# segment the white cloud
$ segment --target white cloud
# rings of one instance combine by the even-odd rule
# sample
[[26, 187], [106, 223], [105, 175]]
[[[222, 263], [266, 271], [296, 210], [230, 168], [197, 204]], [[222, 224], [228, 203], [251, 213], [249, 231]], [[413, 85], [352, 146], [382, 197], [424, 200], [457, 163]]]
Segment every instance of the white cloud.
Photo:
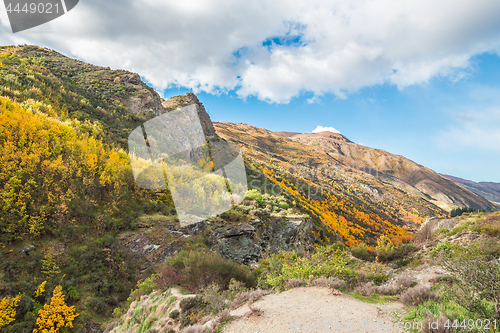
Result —
[[[449, 77], [452, 81], [461, 78], [471, 56], [488, 51], [500, 52], [500, 0], [409, 0], [405, 1], [395, 0], [279, 0], [271, 1], [259, 0], [243, 2], [224, 0], [143, 0], [86, 0], [62, 17], [39, 27], [13, 35], [10, 30], [6, 13], [0, 10], [0, 44], [35, 44], [53, 48], [63, 53], [99, 65], [126, 69], [138, 72], [158, 89], [176, 86], [191, 87], [194, 91], [219, 92], [234, 90], [243, 98], [252, 95], [270, 102], [284, 103], [303, 92], [312, 92], [316, 97], [331, 92], [342, 98], [362, 87], [382, 83], [396, 84], [399, 88], [424, 82], [437, 75]], [[268, 42], [273, 38], [290, 41], [282, 45]]]
[[462, 152], [467, 149], [472, 149], [476, 151], [495, 152], [500, 152], [500, 108], [489, 108], [482, 111], [475, 111], [460, 113], [456, 118], [456, 123], [438, 134], [437, 139], [437, 143], [442, 147], [453, 151]]
[[314, 133], [318, 133], [327, 131], [329, 132], [336, 133], [340, 134], [341, 132], [333, 127], [324, 127], [319, 125], [311, 132]]

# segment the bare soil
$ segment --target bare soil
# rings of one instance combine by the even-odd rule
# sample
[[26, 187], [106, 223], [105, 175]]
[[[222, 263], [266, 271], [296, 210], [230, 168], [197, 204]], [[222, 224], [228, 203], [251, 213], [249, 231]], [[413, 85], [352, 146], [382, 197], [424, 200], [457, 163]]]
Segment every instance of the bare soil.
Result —
[[278, 333], [299, 331], [306, 332], [327, 332], [339, 331], [352, 333], [357, 332], [384, 332], [395, 333], [404, 331], [396, 328], [396, 313], [402, 314], [402, 304], [396, 301], [389, 302], [384, 304], [372, 304], [361, 301], [347, 294], [335, 292], [331, 289], [326, 287], [304, 287], [291, 289], [281, 293], [268, 295], [263, 297], [252, 305], [253, 312], [247, 303], [230, 313], [235, 319], [224, 326], [221, 332], [228, 333], [263, 332], [274, 332]]

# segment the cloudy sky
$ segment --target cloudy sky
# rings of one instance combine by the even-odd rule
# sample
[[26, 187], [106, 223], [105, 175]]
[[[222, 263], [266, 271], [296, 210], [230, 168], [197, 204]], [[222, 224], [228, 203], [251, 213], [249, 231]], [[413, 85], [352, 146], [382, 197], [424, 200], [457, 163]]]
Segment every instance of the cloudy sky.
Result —
[[0, 11], [0, 45], [37, 44], [90, 63], [137, 72], [165, 97], [191, 91], [196, 92], [214, 120], [244, 122], [273, 130], [311, 132], [319, 126], [335, 128], [353, 141], [403, 155], [436, 171], [478, 181], [500, 181], [500, 0], [359, 0], [355, 1], [293, 0], [254, 1], [202, 0], [171, 1], [167, 0], [80, 0], [79, 4], [64, 16], [39, 27], [13, 34], [4, 7]]

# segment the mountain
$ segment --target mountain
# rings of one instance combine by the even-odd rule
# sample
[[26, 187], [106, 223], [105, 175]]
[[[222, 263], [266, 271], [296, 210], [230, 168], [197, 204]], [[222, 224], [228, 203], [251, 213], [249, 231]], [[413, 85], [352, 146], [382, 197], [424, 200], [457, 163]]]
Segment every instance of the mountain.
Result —
[[362, 241], [371, 242], [382, 234], [388, 234], [397, 239], [405, 239], [406, 231], [430, 216], [443, 216], [448, 213], [442, 208], [449, 209], [454, 206], [464, 206], [493, 211], [494, 206], [488, 201], [430, 170], [401, 156], [355, 144], [340, 134], [326, 132], [302, 134], [286, 132], [273, 133], [267, 130], [240, 123], [215, 123], [215, 128], [219, 136], [228, 141], [237, 143], [241, 146], [249, 168], [249, 184], [261, 190], [287, 194], [325, 225], [335, 232], [338, 238], [350, 245]]
[[163, 112], [162, 101], [158, 93], [143, 82], [138, 74], [122, 70], [114, 70], [85, 63], [65, 56], [52, 50], [35, 46], [28, 45], [19, 47], [13, 46], [6, 46], [0, 47], [0, 61], [3, 65], [0, 77], [1, 95], [15, 100], [21, 103], [27, 103], [31, 101], [37, 101], [50, 108], [50, 112], [62, 119], [75, 119], [87, 126], [97, 126], [100, 130], [100, 137], [108, 144], [125, 148], [127, 143], [127, 137], [132, 130], [146, 121]]
[[479, 195], [492, 202], [496, 203], [500, 203], [500, 183], [490, 182], [476, 182], [449, 175], [441, 175], [444, 177], [454, 182]]
[[402, 156], [389, 153], [383, 150], [371, 148], [353, 143], [342, 135], [328, 132], [320, 133], [296, 134], [287, 137], [294, 141], [313, 146], [320, 147], [336, 161], [362, 170], [397, 185], [401, 181], [417, 190], [418, 195], [447, 210], [455, 206], [468, 207], [485, 210], [490, 210], [494, 209], [493, 205], [480, 196], [463, 189], [441, 175]]

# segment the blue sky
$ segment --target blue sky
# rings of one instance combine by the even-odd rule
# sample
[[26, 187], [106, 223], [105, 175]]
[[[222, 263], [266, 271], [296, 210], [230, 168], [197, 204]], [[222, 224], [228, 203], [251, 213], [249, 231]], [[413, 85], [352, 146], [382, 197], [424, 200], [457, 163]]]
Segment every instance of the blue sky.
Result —
[[0, 45], [33, 44], [53, 49], [65, 55], [97, 65], [136, 72], [165, 97], [194, 91], [215, 121], [243, 122], [275, 131], [280, 130], [310, 132], [318, 126], [335, 127], [354, 142], [400, 154], [439, 172], [477, 181], [500, 181], [500, 14], [500, 0], [257, 0], [244, 2], [221, 0], [106, 0], [84, 0], [64, 16], [39, 26], [13, 35], [5, 10], [0, 7]]

